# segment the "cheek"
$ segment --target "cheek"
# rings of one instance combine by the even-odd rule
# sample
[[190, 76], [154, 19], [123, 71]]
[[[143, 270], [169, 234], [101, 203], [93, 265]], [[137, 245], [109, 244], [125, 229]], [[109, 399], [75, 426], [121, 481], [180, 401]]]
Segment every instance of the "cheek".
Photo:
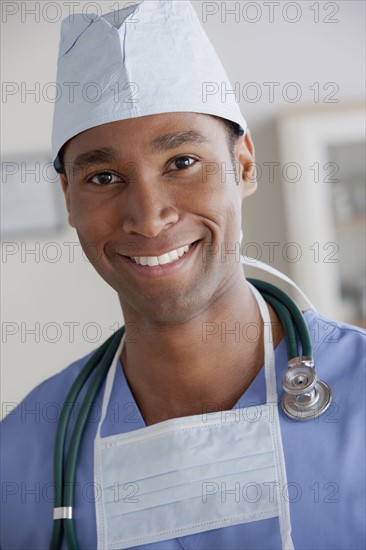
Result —
[[110, 239], [110, 235], [113, 230], [111, 221], [112, 219], [111, 213], [102, 202], [98, 204], [95, 200], [91, 201], [82, 200], [80, 197], [74, 196], [71, 201], [71, 206], [70, 211], [73, 223], [82, 247], [85, 254], [91, 263], [95, 264], [102, 260], [104, 253], [104, 244]]
[[214, 178], [212, 178], [210, 184], [205, 192], [201, 202], [208, 213], [215, 217], [220, 226], [232, 226], [241, 225], [241, 211], [242, 199], [239, 186], [236, 184], [234, 175], [221, 172]]
[[72, 190], [70, 197], [70, 211], [76, 227], [81, 233], [86, 235], [90, 234], [105, 233], [111, 225], [114, 220], [115, 216], [117, 197], [111, 196], [101, 192], [100, 193], [82, 189], [81, 191], [76, 185], [76, 189]]

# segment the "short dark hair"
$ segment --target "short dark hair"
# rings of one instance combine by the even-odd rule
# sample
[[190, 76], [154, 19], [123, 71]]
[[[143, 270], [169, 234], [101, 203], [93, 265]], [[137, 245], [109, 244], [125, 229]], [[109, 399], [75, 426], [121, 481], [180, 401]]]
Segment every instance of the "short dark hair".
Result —
[[[230, 120], [214, 115], [209, 115], [222, 122], [225, 126], [227, 138], [228, 147], [230, 154], [233, 167], [235, 167], [235, 147], [238, 139], [241, 134], [242, 136], [240, 125]], [[62, 146], [58, 154], [54, 163], [54, 167], [57, 173], [61, 174], [65, 174], [65, 170], [63, 158], [63, 152], [64, 146]]]

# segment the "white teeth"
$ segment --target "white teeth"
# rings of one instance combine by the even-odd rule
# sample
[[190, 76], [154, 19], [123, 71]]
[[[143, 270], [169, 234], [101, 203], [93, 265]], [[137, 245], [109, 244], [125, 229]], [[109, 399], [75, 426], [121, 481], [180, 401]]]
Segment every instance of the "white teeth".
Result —
[[163, 265], [167, 264], [171, 262], [170, 256], [171, 255], [167, 253], [159, 257], [159, 265]]
[[169, 252], [168, 255], [170, 259], [171, 262], [175, 261], [179, 258], [178, 251], [176, 250]]
[[191, 245], [187, 245], [175, 250], [173, 250], [158, 257], [135, 257], [131, 258], [138, 264], [145, 266], [147, 265], [151, 267], [159, 265], [164, 265], [173, 262], [177, 260], [190, 250]]
[[155, 266], [159, 265], [158, 258], [156, 257], [147, 257], [147, 265], [153, 267], [151, 266]]

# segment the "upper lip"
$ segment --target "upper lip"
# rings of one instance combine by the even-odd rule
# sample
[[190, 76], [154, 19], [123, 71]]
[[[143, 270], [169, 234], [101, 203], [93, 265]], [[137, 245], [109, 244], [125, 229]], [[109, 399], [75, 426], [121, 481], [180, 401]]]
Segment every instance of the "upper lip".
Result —
[[173, 251], [173, 250], [177, 250], [188, 245], [188, 246], [192, 246], [197, 240], [195, 241], [189, 241], [177, 246], [173, 245], [162, 248], [161, 251], [157, 252], [153, 251], [154, 252], [148, 251], [140, 251], [136, 245], [136, 248], [132, 247], [131, 253], [127, 254], [120, 254], [128, 258], [135, 257], [158, 257]]

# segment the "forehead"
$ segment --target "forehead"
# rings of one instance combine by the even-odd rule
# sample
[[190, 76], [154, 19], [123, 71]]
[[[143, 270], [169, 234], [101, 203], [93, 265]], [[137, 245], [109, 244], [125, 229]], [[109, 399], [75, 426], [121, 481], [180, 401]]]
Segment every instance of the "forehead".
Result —
[[152, 152], [160, 152], [166, 149], [171, 145], [177, 147], [189, 141], [197, 143], [210, 144], [225, 136], [224, 122], [204, 113], [164, 113], [107, 123], [87, 130], [75, 136], [66, 143], [63, 149], [63, 157], [68, 156], [69, 158], [92, 149], [109, 146], [118, 147], [126, 149], [130, 148], [143, 147]]

